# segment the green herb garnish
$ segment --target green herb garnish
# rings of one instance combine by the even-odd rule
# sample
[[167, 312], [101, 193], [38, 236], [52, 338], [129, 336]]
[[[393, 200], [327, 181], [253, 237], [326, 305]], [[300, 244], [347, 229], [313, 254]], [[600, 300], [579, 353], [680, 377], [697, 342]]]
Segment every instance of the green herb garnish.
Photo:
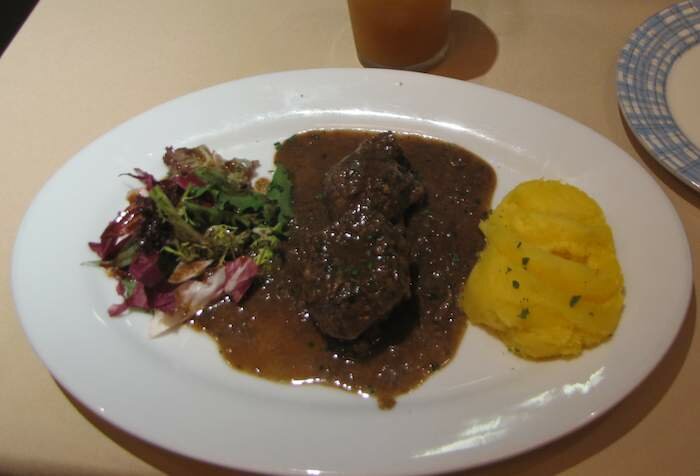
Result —
[[155, 204], [158, 211], [164, 219], [172, 225], [175, 236], [178, 240], [198, 242], [204, 241], [202, 235], [196, 230], [180, 215], [175, 207], [160, 186], [155, 186], [150, 192], [150, 197]]
[[[293, 215], [291, 190], [292, 185], [285, 168], [277, 166], [266, 194], [255, 192], [250, 185], [250, 172], [243, 167], [236, 167], [237, 162], [229, 162], [234, 166], [226, 168], [218, 164], [198, 166], [192, 170], [199, 183], [188, 185], [176, 204], [172, 202], [160, 185], [153, 186], [149, 194], [162, 218], [171, 225], [174, 235], [161, 250], [180, 260], [188, 262], [200, 259], [209, 259], [220, 262], [247, 254], [253, 257], [259, 266], [271, 261], [281, 240], [286, 238], [286, 227]], [[128, 264], [135, 250], [125, 249], [123, 255], [117, 257], [120, 264]]]
[[292, 184], [288, 173], [285, 168], [278, 166], [274, 173], [267, 192], [267, 198], [275, 202], [279, 208], [278, 223], [283, 229], [293, 216], [292, 199]]

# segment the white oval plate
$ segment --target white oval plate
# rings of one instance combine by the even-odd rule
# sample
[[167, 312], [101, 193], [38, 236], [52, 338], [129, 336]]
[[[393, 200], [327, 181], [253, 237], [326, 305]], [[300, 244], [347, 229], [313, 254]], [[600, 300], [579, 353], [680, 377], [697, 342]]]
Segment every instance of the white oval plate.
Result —
[[[217, 86], [170, 101], [121, 125], [82, 150], [47, 183], [29, 209], [19, 231], [13, 255], [12, 281], [15, 300], [26, 332], [35, 349], [56, 379], [89, 408], [123, 429], [170, 450], [221, 465], [270, 473], [415, 474], [476, 466], [531, 449], [584, 425], [617, 403], [651, 371], [670, 346], [682, 323], [690, 296], [691, 264], [688, 244], [679, 218], [662, 191], [634, 160], [600, 135], [550, 110], [506, 94], [461, 81], [408, 72], [340, 69], [288, 72], [250, 78]], [[146, 336], [148, 316], [137, 313], [113, 320], [106, 316], [107, 305], [117, 301], [113, 283], [98, 269], [79, 265], [94, 258], [86, 246], [125, 203], [125, 193], [134, 182], [118, 175], [139, 166], [157, 174], [165, 173], [160, 161], [165, 146], [208, 144], [227, 157], [235, 156], [261, 160], [263, 171], [271, 166], [275, 142], [299, 131], [317, 128], [357, 128], [390, 129], [431, 135], [464, 146], [489, 161], [499, 175], [494, 205], [519, 181], [541, 177], [561, 179], [584, 189], [601, 204], [613, 230], [626, 280], [627, 302], [619, 329], [611, 341], [572, 361], [530, 363], [510, 355], [501, 343], [473, 325], [469, 327], [455, 360], [416, 390], [400, 398], [392, 411], [379, 411], [375, 401], [329, 388], [277, 384], [232, 371], [221, 359], [212, 340], [187, 328], [166, 338], [150, 341]]]

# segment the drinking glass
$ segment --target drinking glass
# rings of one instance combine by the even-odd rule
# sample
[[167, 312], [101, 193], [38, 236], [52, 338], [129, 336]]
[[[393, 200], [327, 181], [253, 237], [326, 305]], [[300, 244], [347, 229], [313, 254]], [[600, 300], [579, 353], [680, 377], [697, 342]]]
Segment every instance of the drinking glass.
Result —
[[391, 68], [424, 71], [441, 61], [447, 52], [449, 41], [448, 30], [451, 5], [451, 0], [347, 0], [358, 58], [362, 65], [369, 67]]

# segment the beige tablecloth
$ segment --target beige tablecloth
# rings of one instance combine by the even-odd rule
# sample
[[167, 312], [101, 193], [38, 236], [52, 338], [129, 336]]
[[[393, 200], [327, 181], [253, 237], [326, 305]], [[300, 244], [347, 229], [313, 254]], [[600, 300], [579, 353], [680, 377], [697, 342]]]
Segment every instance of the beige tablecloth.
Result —
[[[358, 67], [345, 2], [338, 0], [207, 0], [122, 0], [118, 1], [42, 0], [0, 60], [0, 129], [2, 137], [4, 173], [0, 174], [2, 264], [2, 318], [0, 322], [0, 473], [88, 474], [199, 473], [223, 471], [151, 446], [102, 421], [64, 393], [36, 357], [22, 331], [12, 303], [9, 279], [11, 249], [22, 215], [44, 182], [82, 147], [125, 120], [167, 100], [210, 85], [257, 74], [285, 70], [326, 67]], [[694, 254], [700, 251], [700, 195], [685, 187], [657, 165], [627, 131], [616, 106], [615, 66], [618, 53], [634, 28], [652, 14], [673, 2], [665, 0], [467, 0], [454, 2], [455, 45], [446, 61], [432, 72], [491, 86], [547, 106], [591, 127], [624, 149], [656, 179], [680, 214]], [[700, 348], [696, 327], [696, 305], [694, 297], [681, 332], [668, 355], [639, 387], [610, 412], [587, 427], [533, 452], [483, 468], [481, 474], [700, 474], [700, 383]], [[694, 266], [696, 280], [700, 269]]]

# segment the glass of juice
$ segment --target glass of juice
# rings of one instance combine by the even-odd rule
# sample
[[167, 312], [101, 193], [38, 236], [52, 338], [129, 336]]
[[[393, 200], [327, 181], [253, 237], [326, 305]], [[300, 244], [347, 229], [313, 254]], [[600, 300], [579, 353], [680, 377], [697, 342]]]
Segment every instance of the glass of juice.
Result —
[[442, 60], [447, 52], [449, 41], [448, 29], [451, 6], [451, 0], [347, 0], [358, 58], [362, 65], [366, 67], [392, 68], [425, 71]]

